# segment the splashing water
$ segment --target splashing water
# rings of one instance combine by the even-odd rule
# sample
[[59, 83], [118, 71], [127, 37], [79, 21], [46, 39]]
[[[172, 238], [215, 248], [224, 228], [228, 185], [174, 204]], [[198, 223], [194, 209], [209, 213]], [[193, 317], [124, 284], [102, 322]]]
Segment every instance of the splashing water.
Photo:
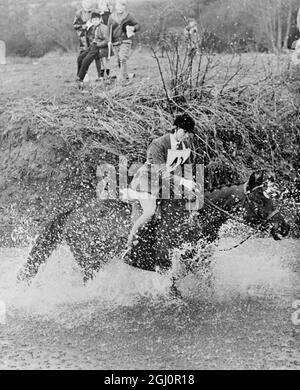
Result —
[[[0, 359], [0, 368], [116, 368], [120, 369], [165, 368], [269, 368], [278, 367], [299, 368], [300, 329], [291, 323], [292, 302], [300, 298], [299, 241], [287, 240], [276, 242], [270, 239], [252, 239], [240, 247], [228, 252], [215, 251], [212, 257], [212, 287], [208, 286], [204, 271], [199, 268], [196, 273], [182, 278], [177, 282], [184, 299], [176, 301], [169, 296], [172, 275], [181, 271], [178, 262], [174, 261], [174, 268], [171, 273], [164, 275], [134, 269], [114, 259], [101, 270], [95, 279], [84, 286], [80, 272], [68, 248], [60, 247], [42, 268], [31, 286], [16, 285], [15, 280], [17, 272], [26, 259], [29, 249], [0, 249], [0, 300], [6, 304], [6, 325], [0, 325], [0, 333], [5, 354]], [[236, 243], [238, 239], [223, 238], [220, 243], [220, 248], [227, 248]]]
[[37, 276], [30, 287], [22, 285], [16, 285], [16, 275], [22, 263], [27, 256], [29, 250], [11, 249], [0, 251], [0, 257], [7, 262], [6, 272], [2, 274], [0, 281], [0, 290], [1, 296], [8, 306], [12, 305], [15, 308], [24, 308], [37, 314], [46, 314], [56, 310], [57, 306], [78, 303], [82, 303], [97, 300], [104, 306], [131, 306], [142, 297], [154, 298], [167, 294], [171, 282], [167, 277], [151, 272], [147, 272], [132, 268], [115, 258], [99, 272], [95, 279], [84, 285], [81, 272], [68, 248], [61, 247], [52, 254], [47, 263], [42, 266]]

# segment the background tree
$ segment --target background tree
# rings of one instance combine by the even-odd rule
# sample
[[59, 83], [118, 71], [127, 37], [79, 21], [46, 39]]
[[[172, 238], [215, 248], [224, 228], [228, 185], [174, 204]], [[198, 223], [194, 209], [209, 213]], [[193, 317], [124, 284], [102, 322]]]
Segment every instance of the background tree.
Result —
[[77, 42], [72, 23], [76, 9], [68, 4], [62, 4], [58, 7], [51, 4], [45, 5], [39, 5], [32, 9], [28, 18], [26, 29], [26, 36], [31, 45], [31, 55], [42, 55], [54, 48], [60, 48], [66, 51], [76, 49]]
[[291, 32], [292, 20], [293, 14], [297, 6], [298, 1], [292, 0], [247, 0], [247, 6], [249, 11], [255, 16], [257, 33], [256, 40], [258, 44], [266, 45], [267, 50], [274, 52], [278, 52], [288, 47], [289, 40]]
[[[204, 34], [203, 45], [213, 50], [221, 52], [258, 50], [260, 51], [279, 52], [290, 47], [293, 41], [300, 36], [300, 21], [299, 0], [143, 0], [129, 0], [129, 6], [142, 25], [141, 43], [156, 43], [166, 31], [181, 32], [185, 26], [184, 18], [192, 17], [197, 20], [200, 31]], [[52, 49], [73, 50], [77, 43], [77, 39], [72, 24], [76, 9], [80, 7], [81, 1], [64, 0], [63, 3], [59, 0], [0, 0], [0, 39], [6, 41], [8, 54], [40, 56]], [[297, 12], [298, 14], [298, 29], [297, 26]]]

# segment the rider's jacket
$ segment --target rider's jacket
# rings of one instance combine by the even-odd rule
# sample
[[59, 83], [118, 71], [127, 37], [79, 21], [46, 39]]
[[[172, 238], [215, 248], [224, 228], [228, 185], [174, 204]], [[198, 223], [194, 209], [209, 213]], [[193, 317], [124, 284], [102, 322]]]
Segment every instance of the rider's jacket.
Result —
[[[131, 188], [137, 191], [150, 193], [157, 197], [161, 197], [161, 190], [163, 186], [170, 187], [173, 192], [181, 185], [181, 181], [183, 177], [183, 173], [182, 169], [184, 168], [184, 177], [192, 180], [192, 169], [193, 157], [192, 155], [185, 161], [184, 166], [178, 167], [181, 169], [171, 173], [166, 170], [166, 166], [168, 155], [168, 151], [175, 148], [171, 141], [172, 137], [172, 134], [168, 133], [152, 141], [147, 151], [147, 162], [138, 170], [131, 183]], [[184, 141], [183, 148], [189, 148], [193, 149], [191, 143]]]

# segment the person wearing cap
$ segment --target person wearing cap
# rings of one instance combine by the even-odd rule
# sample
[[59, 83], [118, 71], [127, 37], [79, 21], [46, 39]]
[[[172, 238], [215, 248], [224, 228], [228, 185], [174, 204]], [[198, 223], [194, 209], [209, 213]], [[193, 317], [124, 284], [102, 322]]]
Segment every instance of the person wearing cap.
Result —
[[[99, 12], [94, 11], [91, 15], [91, 25], [89, 28], [88, 33], [90, 38], [91, 46], [86, 50], [81, 53], [78, 58], [78, 63], [77, 82], [82, 83], [91, 63], [97, 58], [103, 59], [107, 57], [108, 53], [107, 31], [107, 27], [104, 23]], [[109, 75], [108, 69], [106, 69], [107, 75]], [[104, 65], [106, 68], [107, 64]]]
[[[90, 46], [92, 42], [90, 40], [90, 34], [89, 34], [91, 23], [91, 17], [93, 10], [94, 0], [83, 0], [81, 4], [82, 8], [76, 11], [75, 17], [73, 23], [74, 30], [76, 31], [79, 41], [79, 55], [86, 51]], [[100, 58], [96, 57], [95, 62], [96, 68], [99, 79], [102, 75], [101, 63]]]
[[[131, 249], [132, 245], [138, 243], [138, 238], [137, 233], [140, 228], [148, 223], [156, 212], [156, 201], [159, 199], [164, 179], [169, 182], [172, 177], [174, 193], [177, 187], [184, 186], [191, 194], [197, 184], [192, 180], [190, 180], [178, 175], [167, 165], [169, 152], [173, 150], [185, 150], [189, 154], [184, 163], [187, 167], [191, 167], [191, 147], [190, 135], [194, 133], [195, 123], [193, 119], [187, 114], [176, 116], [171, 132], [153, 140], [148, 149], [147, 154], [147, 161], [137, 172], [132, 181], [129, 189], [122, 190], [124, 201], [139, 200], [143, 210], [142, 214], [134, 224], [130, 233], [127, 244], [127, 252]], [[188, 177], [193, 176], [188, 174]]]

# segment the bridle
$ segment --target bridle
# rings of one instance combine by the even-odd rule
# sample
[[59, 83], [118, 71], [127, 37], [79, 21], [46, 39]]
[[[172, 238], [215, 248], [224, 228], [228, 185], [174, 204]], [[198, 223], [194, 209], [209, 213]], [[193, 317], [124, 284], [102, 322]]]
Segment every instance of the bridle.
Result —
[[[251, 206], [255, 213], [256, 217], [262, 219], [260, 215], [256, 212], [256, 206], [254, 202], [250, 199], [249, 194], [254, 192], [264, 187], [264, 183], [255, 187], [250, 191], [247, 191], [247, 188], [248, 182], [246, 182], [243, 187], [244, 191], [245, 198], [244, 199], [244, 203], [242, 207], [244, 207], [244, 206], [246, 202]], [[278, 211], [280, 210], [276, 209], [268, 215], [265, 219], [264, 222], [266, 223], [268, 222], [275, 216], [280, 212]]]
[[[250, 199], [249, 195], [254, 192], [261, 188], [263, 188], [264, 184], [255, 187], [250, 191], [247, 190], [248, 182], [246, 182], [243, 187], [243, 197], [236, 203], [235, 207], [242, 203], [240, 207], [243, 209], [246, 203], [253, 209], [256, 217], [262, 219], [256, 210], [256, 206], [254, 202]], [[238, 247], [251, 238], [255, 236], [255, 235], [268, 229], [267, 223], [279, 213], [279, 209], [276, 209], [267, 216], [264, 220], [260, 229], [256, 229], [255, 232], [250, 234], [238, 244], [232, 247], [227, 249], [222, 249], [218, 251], [228, 251]], [[237, 222], [249, 226], [245, 221], [239, 218], [218, 206], [213, 202], [206, 198], [204, 198], [204, 204], [205, 204], [212, 209], [218, 211], [224, 215]]]
[[[262, 219], [260, 215], [257, 213], [255, 203], [250, 199], [249, 194], [253, 193], [264, 186], [264, 184], [257, 186], [250, 191], [247, 191], [247, 188], [248, 182], [246, 182], [243, 187], [243, 198], [239, 199], [235, 206], [235, 207], [242, 203], [240, 208], [244, 208], [246, 203], [248, 203], [254, 211], [256, 217]], [[213, 202], [206, 198], [204, 198], [204, 202], [207, 206], [216, 210], [220, 212], [230, 218], [236, 221], [244, 224], [248, 226], [248, 224], [244, 221], [220, 207]], [[276, 209], [267, 216], [264, 221], [265, 223], [268, 222], [275, 216], [279, 213], [279, 209]]]
[[[243, 190], [244, 198], [240, 199], [236, 205], [237, 205], [241, 202], [243, 202], [242, 207], [243, 208], [246, 202], [250, 205], [252, 205], [257, 218], [261, 218], [256, 211], [256, 206], [252, 204], [254, 203], [249, 197], [249, 193], [251, 192], [252, 193], [259, 189], [264, 187], [264, 183], [255, 187], [250, 191], [247, 190], [248, 182], [246, 182], [243, 187]], [[207, 199], [204, 198], [204, 202], [207, 206], [220, 212], [227, 216], [229, 218], [248, 226], [244, 221], [237, 218], [233, 215], [220, 207], [216, 205], [211, 201]], [[264, 222], [265, 224], [268, 222], [275, 216], [276, 216], [279, 212], [278, 208], [268, 215]], [[203, 157], [201, 155], [194, 150], [193, 149], [193, 154], [197, 155], [201, 157]], [[197, 188], [196, 188], [195, 192], [202, 193], [201, 189]]]

